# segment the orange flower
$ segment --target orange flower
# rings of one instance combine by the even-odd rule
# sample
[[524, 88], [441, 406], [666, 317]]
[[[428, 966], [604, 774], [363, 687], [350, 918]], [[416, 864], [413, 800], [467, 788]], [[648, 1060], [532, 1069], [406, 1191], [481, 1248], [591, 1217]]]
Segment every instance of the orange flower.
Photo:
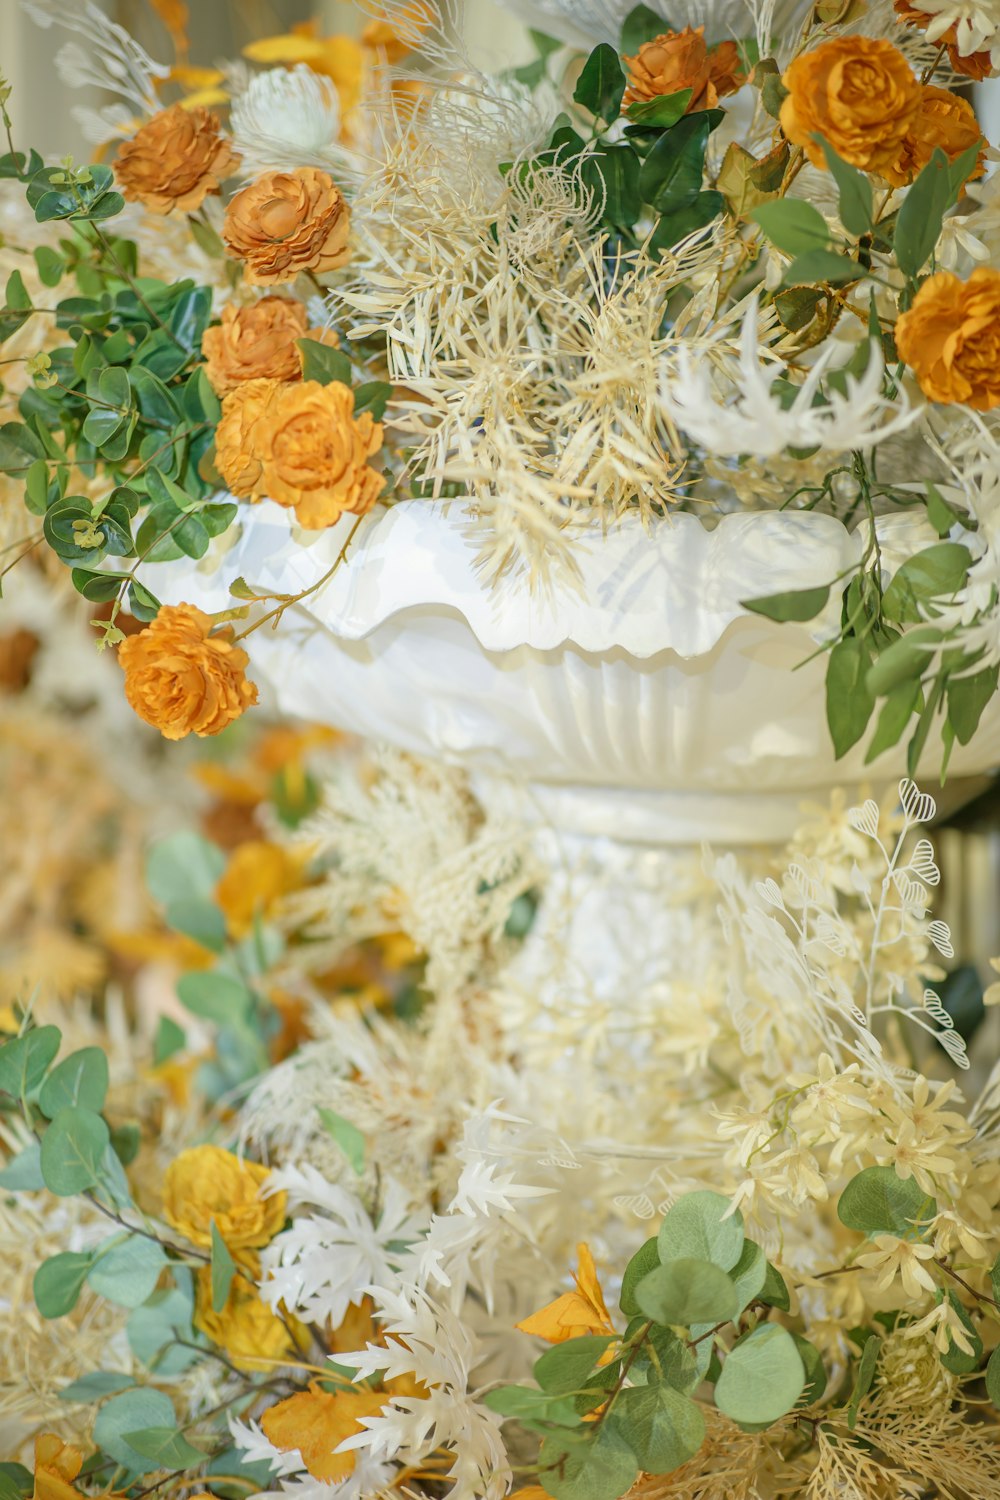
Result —
[[[206, 1266], [197, 1271], [195, 1309], [193, 1319], [195, 1326], [224, 1351], [239, 1369], [251, 1371], [269, 1370], [293, 1352], [294, 1342], [288, 1327], [260, 1297], [257, 1288], [248, 1277], [238, 1274], [234, 1275], [226, 1302], [220, 1312], [214, 1311], [212, 1299], [211, 1270]], [[255, 1278], [260, 1272], [254, 1257], [247, 1267]]]
[[[939, 42], [947, 45], [950, 63], [953, 70], [976, 81], [982, 81], [993, 73], [989, 49], [962, 56], [958, 49], [957, 22], [953, 22], [939, 37]], [[933, 14], [916, 9], [908, 0], [894, 0], [894, 8], [901, 22], [924, 30], [934, 18]]]
[[83, 1453], [75, 1446], [65, 1443], [56, 1434], [42, 1433], [35, 1437], [34, 1448], [35, 1471], [32, 1500], [80, 1500], [79, 1494], [72, 1482], [79, 1475], [83, 1462]]
[[[904, 141], [900, 155], [892, 165], [884, 168], [882, 175], [896, 187], [910, 183], [930, 160], [935, 148], [940, 148], [951, 162], [982, 139], [982, 133], [971, 105], [965, 100], [945, 89], [930, 85], [922, 85], [920, 103]], [[969, 178], [982, 176], [985, 148], [983, 144]]]
[[382, 444], [382, 428], [367, 411], [356, 417], [351, 388], [335, 381], [324, 386], [314, 381], [293, 384], [251, 380], [224, 399], [222, 420], [216, 436], [218, 466], [233, 494], [258, 500], [264, 493], [277, 503], [294, 509], [301, 526], [316, 529], [331, 525], [346, 511], [360, 516], [371, 508], [384, 485], [384, 477], [366, 463]]
[[298, 1450], [309, 1473], [315, 1478], [328, 1483], [340, 1482], [354, 1470], [355, 1456], [353, 1451], [339, 1453], [335, 1451], [341, 1442], [362, 1430], [361, 1417], [379, 1415], [388, 1397], [372, 1391], [347, 1391], [327, 1392], [314, 1382], [308, 1389], [272, 1406], [260, 1417], [261, 1426], [268, 1440], [283, 1453]]
[[119, 148], [115, 164], [116, 177], [126, 200], [139, 202], [152, 211], [165, 214], [175, 209], [193, 213], [209, 194], [219, 194], [221, 182], [233, 171], [239, 159], [220, 132], [218, 120], [202, 106], [187, 108], [175, 104], [157, 113], [128, 141]]
[[579, 1267], [575, 1275], [576, 1290], [566, 1293], [515, 1326], [523, 1332], [537, 1336], [555, 1345], [586, 1334], [614, 1335], [615, 1331], [606, 1307], [592, 1255], [587, 1243], [579, 1243], [578, 1248]]
[[1000, 271], [984, 267], [975, 270], [965, 282], [949, 272], [939, 272], [925, 280], [909, 309], [899, 317], [894, 331], [899, 356], [914, 370], [922, 390], [929, 399], [946, 404], [963, 403], [980, 412], [1000, 407]]
[[306, 336], [320, 342], [337, 344], [337, 337], [331, 330], [307, 329], [307, 313], [303, 303], [278, 295], [268, 295], [247, 306], [237, 307], [230, 304], [223, 308], [220, 323], [207, 329], [202, 337], [202, 351], [207, 375], [217, 395], [226, 395], [241, 383], [252, 379], [297, 380], [302, 375], [302, 356], [296, 341]]
[[257, 701], [257, 687], [246, 679], [247, 653], [234, 645], [228, 632], [211, 633], [213, 620], [191, 604], [164, 605], [150, 625], [121, 643], [117, 655], [125, 674], [125, 691], [128, 702], [140, 718], [159, 730], [166, 739], [177, 740], [192, 732], [202, 737], [219, 733]]
[[231, 934], [239, 939], [252, 931], [255, 917], [267, 918], [276, 908], [282, 897], [299, 887], [302, 879], [301, 863], [282, 847], [264, 840], [252, 840], [240, 844], [231, 854], [225, 871], [216, 886], [216, 899], [224, 914]]
[[211, 1228], [213, 1223], [231, 1251], [264, 1246], [281, 1230], [286, 1215], [287, 1195], [279, 1191], [263, 1199], [259, 1191], [270, 1175], [266, 1167], [240, 1158], [223, 1148], [206, 1144], [183, 1151], [168, 1165], [163, 1182], [163, 1214], [168, 1223], [196, 1245], [209, 1248], [212, 1242]]
[[825, 156], [813, 136], [819, 133], [844, 160], [864, 170], [884, 175], [898, 158], [920, 103], [921, 88], [904, 55], [889, 42], [855, 35], [837, 37], [801, 55], [789, 66], [782, 80], [789, 93], [781, 105], [780, 124], [788, 140], [802, 147], [815, 166], [825, 167]]
[[745, 80], [739, 66], [739, 55], [735, 43], [726, 41], [709, 50], [704, 38], [704, 26], [695, 28], [687, 27], [681, 32], [668, 31], [643, 44], [635, 57], [623, 57], [629, 72], [629, 85], [624, 96], [624, 105], [675, 93], [690, 88], [693, 93], [686, 112], [715, 107], [719, 98], [735, 92]]
[[347, 204], [329, 173], [314, 167], [302, 167], [291, 172], [269, 171], [234, 196], [226, 209], [223, 237], [231, 254], [244, 262], [245, 275], [250, 284], [263, 285], [286, 282], [302, 271], [324, 273], [344, 265], [350, 256], [348, 246], [350, 215]]

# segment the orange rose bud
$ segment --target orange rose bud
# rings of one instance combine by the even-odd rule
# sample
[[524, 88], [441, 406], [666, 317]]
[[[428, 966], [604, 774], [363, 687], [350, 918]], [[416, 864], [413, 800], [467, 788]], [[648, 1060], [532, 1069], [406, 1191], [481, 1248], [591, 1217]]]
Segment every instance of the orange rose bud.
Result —
[[244, 262], [246, 279], [250, 284], [265, 285], [288, 281], [304, 270], [322, 274], [344, 265], [349, 257], [350, 209], [329, 173], [313, 167], [302, 167], [290, 172], [273, 171], [266, 173], [234, 196], [226, 210], [223, 237], [231, 254]]
[[199, 736], [217, 735], [257, 700], [257, 687], [244, 677], [249, 657], [223, 633], [211, 634], [213, 621], [193, 605], [163, 606], [151, 624], [119, 645], [118, 659], [125, 672], [125, 692], [129, 703], [138, 716], [161, 732], [166, 739], [178, 740], [193, 732]]
[[334, 524], [345, 511], [359, 516], [371, 509], [385, 484], [384, 477], [366, 463], [382, 446], [383, 430], [368, 411], [354, 416], [354, 397], [350, 387], [335, 381], [325, 385], [310, 381], [279, 387], [267, 405], [253, 438], [262, 463], [261, 489], [271, 500], [294, 509], [300, 525], [315, 530]]
[[719, 98], [736, 91], [745, 79], [739, 68], [739, 55], [734, 42], [724, 42], [710, 50], [704, 40], [704, 27], [687, 27], [681, 32], [668, 31], [643, 44], [635, 57], [624, 57], [629, 83], [623, 101], [625, 105], [676, 93], [689, 88], [693, 91], [686, 112], [715, 107]]
[[982, 134], [973, 109], [967, 101], [945, 89], [930, 85], [922, 85], [920, 103], [896, 161], [882, 170], [885, 178], [896, 187], [911, 183], [929, 161], [935, 149], [940, 148], [951, 162], [975, 144], [982, 144], [970, 178], [982, 175], [985, 150]]
[[[939, 41], [947, 45], [950, 63], [953, 70], [976, 81], [981, 81], [993, 74], [989, 50], [978, 51], [964, 56], [959, 52], [957, 34], [957, 22], [953, 22], [940, 36]], [[894, 8], [901, 22], [925, 30], [934, 18], [933, 14], [917, 9], [906, 0], [894, 0]]]
[[780, 123], [787, 140], [802, 147], [813, 164], [825, 169], [825, 156], [814, 136], [819, 133], [845, 161], [861, 169], [881, 175], [897, 161], [921, 100], [921, 87], [904, 55], [891, 43], [858, 35], [837, 37], [799, 56], [787, 69], [782, 80], [789, 92], [781, 106]]
[[925, 280], [909, 309], [899, 317], [894, 332], [899, 355], [915, 373], [923, 393], [931, 400], [946, 404], [963, 403], [978, 411], [989, 411], [1000, 405], [1000, 271], [984, 267], [974, 270], [966, 282], [949, 272], [940, 272]]
[[190, 213], [199, 208], [209, 194], [219, 194], [221, 183], [236, 167], [240, 158], [221, 134], [218, 119], [202, 106], [186, 109], [176, 104], [156, 113], [131, 139], [120, 145], [115, 162], [115, 174], [123, 195], [128, 201], [137, 201], [153, 212], [165, 214], [177, 209]]

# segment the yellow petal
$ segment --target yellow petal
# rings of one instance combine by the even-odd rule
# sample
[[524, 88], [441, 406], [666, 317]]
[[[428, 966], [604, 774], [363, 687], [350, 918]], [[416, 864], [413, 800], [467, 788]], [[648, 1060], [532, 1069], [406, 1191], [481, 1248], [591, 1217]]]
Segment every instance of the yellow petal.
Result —
[[298, 1450], [308, 1471], [313, 1477], [326, 1482], [339, 1482], [354, 1470], [355, 1452], [335, 1453], [336, 1449], [343, 1440], [361, 1430], [359, 1418], [380, 1413], [386, 1397], [373, 1392], [327, 1392], [312, 1384], [307, 1391], [299, 1393], [265, 1411], [261, 1418], [262, 1429], [271, 1443], [282, 1452]]
[[303, 63], [311, 64], [324, 56], [326, 44], [322, 39], [305, 35], [288, 33], [259, 39], [243, 48], [243, 55], [255, 62], [272, 65]]
[[515, 1326], [520, 1330], [554, 1343], [558, 1343], [587, 1334], [613, 1335], [615, 1331], [605, 1304], [592, 1254], [584, 1242], [578, 1245], [579, 1268], [574, 1278], [578, 1289], [564, 1294]]

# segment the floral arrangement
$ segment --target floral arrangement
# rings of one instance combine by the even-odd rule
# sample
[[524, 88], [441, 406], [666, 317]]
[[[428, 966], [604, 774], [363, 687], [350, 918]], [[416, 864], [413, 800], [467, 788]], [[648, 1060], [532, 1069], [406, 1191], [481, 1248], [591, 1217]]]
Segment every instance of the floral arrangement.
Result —
[[[129, 702], [169, 737], [215, 733], [255, 701], [245, 640], [303, 597], [268, 598], [236, 576], [228, 619], [157, 601], [156, 570], [223, 555], [262, 499], [283, 508], [302, 545], [346, 516], [343, 556], [365, 514], [403, 498], [466, 501], [497, 588], [509, 567], [573, 572], [573, 538], [635, 512], [653, 532], [685, 508], [710, 525], [738, 506], [815, 510], [838, 517], [856, 538], [856, 560], [827, 584], [745, 601], [750, 610], [814, 626], [828, 663], [828, 719], [838, 756], [869, 734], [869, 760], [907, 735], [911, 774], [936, 723], [948, 751], [970, 740], [997, 683], [995, 501], [1000, 303], [990, 152], [958, 83], [988, 76], [1000, 49], [983, 6], [839, 3], [720, 11], [727, 34], [711, 39], [702, 25], [673, 31], [644, 4], [585, 56], [538, 32], [538, 61], [494, 78], [473, 70], [446, 5], [401, 0], [356, 43], [314, 35], [264, 39], [249, 49], [250, 60], [285, 64], [260, 72], [159, 66], [91, 7], [30, 0], [29, 12], [78, 34], [62, 55], [65, 77], [109, 86], [119, 102], [80, 118], [114, 161], [53, 167], [11, 145], [1, 171], [22, 184], [36, 221], [53, 232], [24, 259], [43, 288], [30, 293], [21, 268], [9, 274], [2, 332], [18, 337], [28, 384], [3, 432], [3, 472], [22, 481], [31, 528], [11, 560], [43, 543], [53, 549], [86, 599], [111, 606], [103, 640], [119, 646]], [[900, 510], [915, 520], [913, 552], [891, 575], [881, 556], [879, 518]], [[168, 232], [193, 275], [144, 265]], [[125, 609], [149, 628], [124, 642], [117, 621]]]

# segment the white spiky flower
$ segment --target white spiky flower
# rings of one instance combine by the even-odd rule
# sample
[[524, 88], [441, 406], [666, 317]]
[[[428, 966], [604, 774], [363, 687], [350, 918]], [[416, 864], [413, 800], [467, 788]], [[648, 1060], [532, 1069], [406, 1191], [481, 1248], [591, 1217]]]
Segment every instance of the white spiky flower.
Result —
[[310, 165], [323, 167], [334, 164], [341, 117], [338, 93], [332, 82], [302, 64], [292, 68], [274, 68], [253, 77], [248, 86], [232, 104], [232, 127], [234, 142], [242, 157], [244, 168], [254, 171]]
[[773, 389], [774, 380], [786, 366], [780, 358], [761, 348], [758, 332], [758, 306], [754, 299], [743, 320], [737, 369], [729, 371], [730, 393], [721, 400], [717, 392], [720, 353], [711, 347], [695, 352], [681, 345], [670, 372], [661, 380], [659, 397], [663, 412], [695, 442], [716, 457], [746, 455], [771, 458], [788, 449], [818, 449], [837, 452], [869, 448], [908, 427], [920, 414], [902, 391], [897, 401], [890, 401], [882, 392], [884, 365], [878, 346], [872, 346], [867, 368], [861, 377], [847, 375], [845, 393], [827, 387], [822, 404], [815, 404], [822, 380], [839, 350], [832, 345], [817, 360], [787, 407]]

